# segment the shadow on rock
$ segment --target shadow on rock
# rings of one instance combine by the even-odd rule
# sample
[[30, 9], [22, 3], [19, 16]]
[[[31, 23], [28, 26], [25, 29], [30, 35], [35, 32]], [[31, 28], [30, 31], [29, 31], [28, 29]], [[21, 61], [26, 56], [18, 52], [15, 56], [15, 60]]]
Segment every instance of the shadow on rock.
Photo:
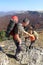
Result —
[[8, 57], [16, 59], [15, 55], [10, 54], [6, 54]]
[[6, 54], [7, 56], [11, 58], [15, 58], [15, 56], [11, 54]]

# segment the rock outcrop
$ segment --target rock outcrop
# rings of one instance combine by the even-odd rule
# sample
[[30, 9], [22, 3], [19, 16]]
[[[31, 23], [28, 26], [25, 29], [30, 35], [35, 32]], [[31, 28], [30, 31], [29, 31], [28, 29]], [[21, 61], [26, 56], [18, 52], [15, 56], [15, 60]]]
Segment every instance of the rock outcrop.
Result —
[[18, 58], [21, 60], [19, 61], [21, 64], [34, 65], [43, 65], [43, 49], [41, 48], [35, 48], [31, 49], [30, 50], [28, 49], [27, 53], [26, 51], [24, 52], [20, 52], [22, 53], [18, 55]]
[[[38, 47], [36, 46], [37, 47], [33, 46], [33, 48], [29, 49], [27, 44], [27, 47], [25, 44], [21, 45], [23, 49], [23, 51], [21, 51], [21, 53], [16, 56], [20, 59], [17, 64], [17, 61], [13, 58], [11, 58], [6, 55], [6, 53], [11, 54], [13, 54], [14, 56], [15, 52], [14, 50], [16, 49], [16, 46], [15, 46], [13, 41], [12, 40], [10, 41], [6, 40], [8, 41], [4, 41], [2, 44], [6, 45], [3, 47], [3, 49], [5, 53], [4, 54], [1, 50], [0, 53], [0, 65], [9, 65], [7, 64], [12, 65], [16, 65], [14, 64], [18, 65], [24, 65], [22, 64], [27, 65], [43, 65], [43, 48]], [[18, 63], [19, 63], [20, 64], [18, 64]]]
[[0, 52], [0, 65], [9, 65], [9, 61], [7, 55], [1, 51]]

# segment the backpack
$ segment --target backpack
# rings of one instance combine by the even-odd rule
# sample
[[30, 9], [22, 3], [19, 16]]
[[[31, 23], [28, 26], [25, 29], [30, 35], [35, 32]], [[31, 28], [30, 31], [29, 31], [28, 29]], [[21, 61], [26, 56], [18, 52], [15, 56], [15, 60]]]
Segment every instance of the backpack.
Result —
[[10, 20], [9, 24], [6, 31], [6, 37], [9, 37], [10, 35], [10, 33], [14, 27], [15, 23], [15, 22], [12, 21], [14, 20]]

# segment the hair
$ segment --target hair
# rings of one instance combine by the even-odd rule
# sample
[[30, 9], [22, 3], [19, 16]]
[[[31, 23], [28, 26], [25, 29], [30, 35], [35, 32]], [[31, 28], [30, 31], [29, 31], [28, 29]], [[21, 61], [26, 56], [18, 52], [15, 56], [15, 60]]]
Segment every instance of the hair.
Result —
[[23, 21], [25, 23], [29, 21], [31, 21], [27, 18], [24, 18]]

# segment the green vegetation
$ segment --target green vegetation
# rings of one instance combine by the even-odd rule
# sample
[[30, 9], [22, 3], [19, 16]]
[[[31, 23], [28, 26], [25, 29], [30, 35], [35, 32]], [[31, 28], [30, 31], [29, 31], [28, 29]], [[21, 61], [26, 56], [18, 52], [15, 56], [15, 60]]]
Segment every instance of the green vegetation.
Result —
[[12, 36], [11, 36], [8, 38], [5, 36], [5, 31], [3, 29], [0, 33], [0, 41], [3, 41], [9, 39], [12, 39]]

